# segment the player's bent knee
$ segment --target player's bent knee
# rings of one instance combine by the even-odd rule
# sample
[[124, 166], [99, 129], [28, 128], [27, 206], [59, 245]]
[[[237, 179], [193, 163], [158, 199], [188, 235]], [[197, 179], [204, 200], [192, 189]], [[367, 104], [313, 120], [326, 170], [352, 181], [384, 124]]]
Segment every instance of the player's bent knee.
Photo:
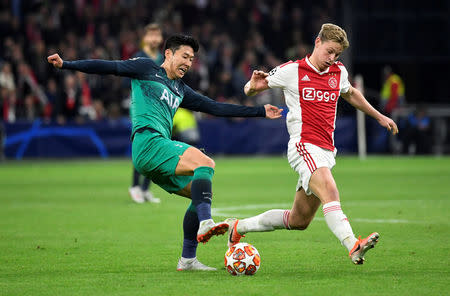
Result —
[[295, 230], [306, 230], [308, 227], [311, 221], [312, 220], [295, 220], [293, 221], [289, 221], [289, 225], [290, 229]]
[[307, 224], [301, 224], [293, 225], [295, 226], [290, 225], [290, 229], [293, 230], [306, 230], [308, 228], [309, 224], [309, 223]]
[[209, 166], [214, 169], [215, 167], [215, 161], [212, 159], [208, 157], [208, 160], [210, 165]]
[[215, 168], [215, 164], [214, 160], [208, 157], [205, 157], [199, 162], [199, 166], [203, 166], [210, 167], [214, 169]]

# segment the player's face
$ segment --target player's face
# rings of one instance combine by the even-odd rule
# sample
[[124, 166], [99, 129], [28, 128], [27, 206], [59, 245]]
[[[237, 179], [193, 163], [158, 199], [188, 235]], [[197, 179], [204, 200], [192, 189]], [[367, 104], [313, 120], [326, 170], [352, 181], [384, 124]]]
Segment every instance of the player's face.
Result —
[[174, 52], [170, 49], [166, 49], [166, 59], [168, 59], [168, 77], [171, 79], [178, 79], [182, 78], [192, 65], [194, 57], [194, 52], [191, 46], [182, 45]]
[[314, 52], [316, 65], [320, 71], [324, 71], [334, 63], [336, 62], [343, 50], [341, 45], [339, 43], [332, 41], [328, 41], [322, 42], [318, 37], [315, 43], [315, 47]]
[[163, 40], [162, 36], [161, 31], [157, 30], [150, 30], [144, 35], [143, 42], [145, 46], [148, 46], [153, 49], [158, 48], [161, 44]]

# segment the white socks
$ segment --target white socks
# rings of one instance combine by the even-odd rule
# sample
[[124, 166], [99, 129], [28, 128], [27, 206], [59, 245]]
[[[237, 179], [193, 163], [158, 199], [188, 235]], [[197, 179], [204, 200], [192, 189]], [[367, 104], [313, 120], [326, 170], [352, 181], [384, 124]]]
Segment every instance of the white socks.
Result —
[[350, 251], [353, 247], [357, 240], [354, 235], [350, 224], [346, 216], [343, 212], [341, 208], [340, 202], [336, 201], [332, 201], [323, 205], [323, 211], [326, 222], [329, 228], [345, 247]]
[[[272, 231], [276, 229], [290, 229], [289, 224], [289, 220], [290, 210], [273, 209], [256, 216], [240, 220], [237, 225], [237, 232], [242, 235], [248, 232], [257, 232]], [[346, 216], [343, 212], [339, 201], [334, 201], [323, 205], [323, 211], [326, 222], [329, 228], [342, 244], [344, 246], [350, 251], [353, 247], [357, 240], [355, 237], [350, 224]]]
[[289, 220], [290, 210], [286, 210], [274, 209], [275, 210], [270, 210], [256, 216], [240, 220], [237, 225], [237, 232], [242, 235], [248, 232], [257, 232], [272, 231], [276, 229], [289, 229]]

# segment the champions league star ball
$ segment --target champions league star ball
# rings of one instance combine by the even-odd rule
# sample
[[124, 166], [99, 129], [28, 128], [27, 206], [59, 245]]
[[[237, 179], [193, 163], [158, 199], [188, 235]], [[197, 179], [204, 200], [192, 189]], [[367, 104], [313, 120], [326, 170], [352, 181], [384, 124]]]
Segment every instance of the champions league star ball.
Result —
[[239, 243], [229, 248], [225, 254], [225, 266], [228, 272], [232, 275], [252, 275], [256, 273], [260, 266], [260, 256], [258, 251], [253, 245], [246, 243]]

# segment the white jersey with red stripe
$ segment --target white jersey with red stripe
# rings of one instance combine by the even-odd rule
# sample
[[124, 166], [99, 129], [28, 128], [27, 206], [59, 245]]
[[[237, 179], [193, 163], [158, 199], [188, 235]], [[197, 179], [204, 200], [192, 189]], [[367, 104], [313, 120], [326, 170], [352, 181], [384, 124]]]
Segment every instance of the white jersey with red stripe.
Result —
[[340, 62], [336, 62], [324, 71], [322, 73], [314, 67], [306, 56], [304, 59], [285, 63], [273, 69], [267, 78], [269, 88], [282, 88], [289, 111], [286, 118], [287, 128], [291, 139], [298, 139], [298, 143], [310, 143], [329, 150], [334, 151], [334, 134], [336, 118], [337, 104], [340, 94], [348, 92], [350, 85], [348, 78], [348, 73], [344, 65]]

